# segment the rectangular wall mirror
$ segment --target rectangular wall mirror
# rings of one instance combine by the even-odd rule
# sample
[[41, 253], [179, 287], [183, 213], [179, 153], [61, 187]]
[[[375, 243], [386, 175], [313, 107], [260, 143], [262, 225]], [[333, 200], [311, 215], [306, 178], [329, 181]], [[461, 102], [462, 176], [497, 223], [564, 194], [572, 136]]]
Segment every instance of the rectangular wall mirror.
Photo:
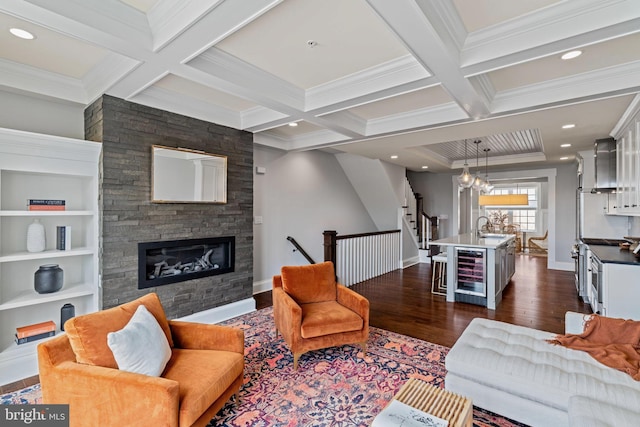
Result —
[[227, 199], [226, 183], [227, 177], [227, 158], [224, 156], [206, 153], [201, 151], [152, 145], [152, 201], [158, 203], [226, 203]]

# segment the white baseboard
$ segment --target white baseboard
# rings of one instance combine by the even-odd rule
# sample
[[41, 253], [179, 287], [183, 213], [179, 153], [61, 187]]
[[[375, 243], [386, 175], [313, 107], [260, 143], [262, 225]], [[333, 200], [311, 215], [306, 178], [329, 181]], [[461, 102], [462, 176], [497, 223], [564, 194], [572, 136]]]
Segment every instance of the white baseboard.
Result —
[[420, 262], [420, 258], [419, 256], [415, 256], [407, 259], [404, 259], [402, 262], [402, 267], [403, 269], [419, 263]]
[[422, 263], [431, 263], [431, 259], [429, 255], [429, 251], [425, 249], [419, 249], [419, 262]]
[[562, 262], [557, 261], [549, 263], [548, 268], [556, 270], [570, 271], [574, 271], [574, 263], [566, 262]]
[[182, 317], [177, 320], [201, 323], [205, 323], [212, 324], [221, 322], [243, 314], [247, 314], [256, 310], [254, 298], [248, 298], [243, 300], [206, 310]]

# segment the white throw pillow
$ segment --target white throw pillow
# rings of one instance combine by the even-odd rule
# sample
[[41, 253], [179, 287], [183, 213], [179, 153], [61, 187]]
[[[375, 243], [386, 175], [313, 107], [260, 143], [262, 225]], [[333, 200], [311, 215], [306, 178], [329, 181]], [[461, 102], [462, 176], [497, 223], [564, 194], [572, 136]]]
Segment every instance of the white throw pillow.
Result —
[[155, 318], [144, 305], [140, 305], [126, 326], [117, 332], [108, 333], [107, 338], [108, 345], [112, 352], [120, 370], [154, 376], [160, 376], [171, 356], [171, 350], [165, 334]]

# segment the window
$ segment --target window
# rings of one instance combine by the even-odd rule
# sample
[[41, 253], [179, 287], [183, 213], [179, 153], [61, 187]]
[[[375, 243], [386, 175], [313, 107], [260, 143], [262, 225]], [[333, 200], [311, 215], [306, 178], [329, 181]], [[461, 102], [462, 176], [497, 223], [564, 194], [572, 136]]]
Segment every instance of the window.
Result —
[[507, 224], [519, 224], [522, 232], [537, 232], [538, 215], [539, 184], [532, 183], [519, 186], [513, 187], [512, 185], [496, 186], [491, 194], [497, 195], [506, 194], [528, 194], [528, 206], [491, 206], [485, 207], [485, 215], [490, 218], [500, 214], [506, 214], [507, 218], [504, 223]]

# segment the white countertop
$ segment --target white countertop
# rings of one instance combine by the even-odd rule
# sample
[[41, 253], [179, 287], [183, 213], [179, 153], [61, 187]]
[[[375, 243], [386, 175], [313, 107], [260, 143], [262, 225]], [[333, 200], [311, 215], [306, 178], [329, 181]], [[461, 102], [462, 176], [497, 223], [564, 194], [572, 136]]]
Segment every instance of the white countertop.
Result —
[[474, 247], [478, 247], [490, 249], [494, 249], [498, 247], [506, 244], [511, 240], [515, 239], [515, 235], [510, 234], [497, 237], [478, 238], [476, 233], [467, 233], [453, 236], [429, 242], [432, 244], [442, 246], [455, 246]]

